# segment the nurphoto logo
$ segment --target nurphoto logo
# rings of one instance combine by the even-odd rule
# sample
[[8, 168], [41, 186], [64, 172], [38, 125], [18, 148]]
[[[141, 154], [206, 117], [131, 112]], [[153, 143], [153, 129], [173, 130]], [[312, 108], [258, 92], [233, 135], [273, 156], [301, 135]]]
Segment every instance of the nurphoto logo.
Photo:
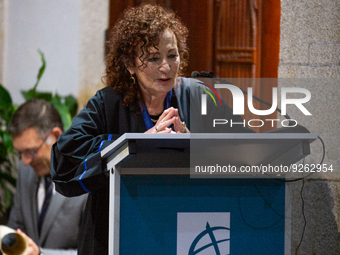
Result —
[[[309, 102], [311, 98], [311, 94], [310, 91], [304, 88], [288, 87], [282, 87], [280, 93], [281, 91], [281, 115], [283, 116], [287, 115], [287, 105], [295, 105], [304, 115], [308, 116], [312, 115], [306, 108], [303, 104]], [[230, 91], [233, 99], [233, 115], [245, 115], [245, 103], [244, 92], [238, 87], [234, 85], [230, 84], [216, 84], [212, 87], [206, 84], [202, 83], [209, 88], [216, 96], [222, 107], [222, 102], [220, 97], [214, 88], [227, 89]], [[270, 109], [263, 110], [255, 109], [253, 102], [253, 88], [248, 86], [247, 92], [248, 98], [247, 102], [248, 110], [255, 115], [262, 116], [266, 116], [271, 114], [275, 112], [278, 107], [278, 88], [274, 87], [272, 89], [272, 103]], [[207, 115], [207, 95], [211, 97], [217, 107], [217, 104], [215, 98], [211, 92], [206, 89], [200, 88], [198, 89], [204, 90], [207, 94], [201, 94], [201, 115]], [[246, 125], [245, 120], [241, 123], [233, 123], [232, 120], [222, 119], [214, 119], [213, 123], [213, 127], [216, 127], [216, 125], [224, 125], [229, 123], [231, 125], [241, 124]], [[260, 119], [250, 119], [247, 124], [251, 127], [260, 127], [264, 125], [264, 121]], [[286, 119], [281, 122], [281, 125], [285, 127], [293, 127], [297, 125], [297, 121], [293, 119]], [[292, 99], [287, 97], [288, 93], [301, 94], [305, 97]], [[274, 122], [280, 119], [266, 119], [266, 121], [270, 121], [274, 128]], [[255, 125], [253, 124], [260, 121], [261, 125]], [[293, 122], [295, 125], [290, 124]]]

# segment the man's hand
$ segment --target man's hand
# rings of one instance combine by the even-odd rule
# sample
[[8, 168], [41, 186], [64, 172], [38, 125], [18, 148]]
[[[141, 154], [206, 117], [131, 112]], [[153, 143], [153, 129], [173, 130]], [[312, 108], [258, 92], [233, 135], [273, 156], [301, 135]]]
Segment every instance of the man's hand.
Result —
[[22, 255], [38, 255], [40, 254], [40, 250], [38, 246], [36, 245], [34, 241], [23, 232], [19, 229], [17, 229], [17, 233], [23, 236], [25, 239], [27, 243], [27, 248], [24, 254]]

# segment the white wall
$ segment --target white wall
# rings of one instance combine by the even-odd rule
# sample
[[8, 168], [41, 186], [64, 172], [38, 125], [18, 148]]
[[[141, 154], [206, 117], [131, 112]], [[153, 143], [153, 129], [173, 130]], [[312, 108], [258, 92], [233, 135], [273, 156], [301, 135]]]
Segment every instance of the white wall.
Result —
[[2, 85], [3, 81], [3, 71], [2, 73], [3, 67], [3, 63], [4, 45], [4, 20], [5, 22], [4, 15], [4, 0], [0, 0], [0, 82]]
[[15, 103], [19, 104], [24, 101], [19, 90], [26, 90], [32, 88], [36, 81], [36, 78], [41, 62], [40, 56], [37, 51], [39, 48], [45, 55], [46, 63], [46, 69], [44, 74], [38, 87], [39, 90], [43, 90], [57, 92], [62, 95], [71, 94], [77, 96], [79, 75], [79, 58], [80, 4], [81, 0], [5, 0], [5, 6], [4, 10], [5, 18], [4, 54], [3, 73], [3, 84], [10, 92]]

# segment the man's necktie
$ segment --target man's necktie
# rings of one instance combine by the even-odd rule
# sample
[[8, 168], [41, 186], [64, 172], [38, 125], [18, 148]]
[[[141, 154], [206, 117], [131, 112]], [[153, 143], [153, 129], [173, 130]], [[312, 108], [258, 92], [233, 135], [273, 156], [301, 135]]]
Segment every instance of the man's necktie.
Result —
[[40, 234], [43, 222], [51, 200], [53, 192], [53, 186], [51, 180], [51, 176], [49, 175], [47, 176], [45, 176], [45, 196], [43, 204], [38, 220], [38, 232], [40, 236]]

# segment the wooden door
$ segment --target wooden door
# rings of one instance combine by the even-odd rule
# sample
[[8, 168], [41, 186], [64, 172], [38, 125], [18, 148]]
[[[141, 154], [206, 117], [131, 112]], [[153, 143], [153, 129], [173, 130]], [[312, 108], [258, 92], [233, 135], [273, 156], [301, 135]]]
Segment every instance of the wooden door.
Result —
[[[279, 47], [280, 5], [279, 1], [257, 0], [215, 0], [214, 5], [214, 41], [213, 45], [214, 59], [213, 58], [214, 73], [217, 77], [232, 78], [238, 78], [237, 86], [245, 90], [251, 86], [254, 95], [270, 103], [272, 98], [272, 88], [277, 86], [276, 80], [261, 80], [257, 78], [277, 78], [279, 54]], [[264, 116], [260, 117], [247, 110], [243, 116], [247, 121], [257, 119], [261, 119], [265, 123], [263, 127], [252, 128], [258, 132], [263, 132], [273, 128], [271, 122], [266, 122], [265, 119], [275, 119], [277, 114], [275, 113], [269, 116]], [[226, 101], [232, 104], [232, 97], [230, 91], [223, 89], [217, 91]], [[253, 99], [253, 104], [255, 108], [261, 110], [270, 108], [270, 107]], [[260, 121], [252, 121], [253, 125], [257, 126], [261, 125]], [[239, 79], [241, 78], [252, 78], [250, 79]], [[247, 96], [245, 96], [245, 103], [247, 100]], [[248, 109], [246, 102], [245, 109]]]

